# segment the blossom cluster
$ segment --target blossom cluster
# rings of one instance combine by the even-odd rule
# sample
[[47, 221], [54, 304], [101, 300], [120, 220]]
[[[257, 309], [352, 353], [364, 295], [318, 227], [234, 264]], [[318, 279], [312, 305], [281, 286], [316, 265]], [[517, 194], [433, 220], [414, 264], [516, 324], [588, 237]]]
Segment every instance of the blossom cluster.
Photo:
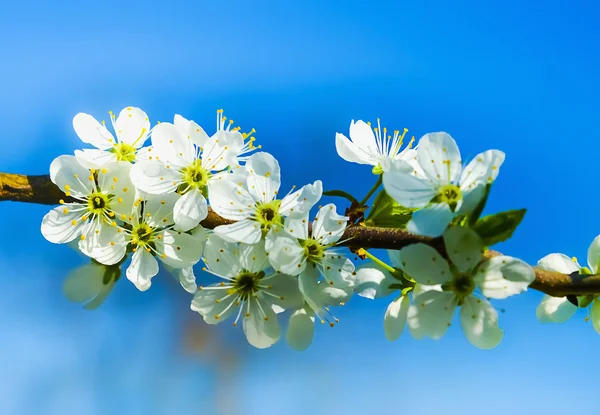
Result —
[[[324, 193], [320, 179], [280, 195], [281, 171], [278, 160], [255, 144], [254, 130], [244, 133], [218, 110], [215, 132], [211, 135], [195, 122], [176, 114], [173, 121], [151, 125], [147, 115], [139, 108], [127, 107], [117, 115], [109, 113], [114, 134], [90, 114], [76, 114], [72, 123], [77, 136], [91, 147], [55, 158], [50, 167], [50, 179], [64, 192], [65, 198], [43, 218], [41, 232], [52, 243], [68, 243], [93, 261], [71, 273], [64, 287], [68, 297], [93, 309], [102, 303], [120, 276], [120, 267], [126, 264], [126, 276], [141, 292], [149, 289], [161, 263], [193, 297], [189, 304], [209, 325], [227, 321], [241, 326], [250, 345], [266, 349], [281, 339], [280, 314], [288, 315], [285, 339], [292, 348], [303, 351], [313, 342], [315, 322], [334, 326], [339, 322], [331, 308], [346, 304], [354, 294], [371, 299], [395, 295], [384, 316], [385, 337], [395, 341], [407, 326], [414, 338], [441, 338], [451, 324], [458, 307], [461, 327], [468, 341], [478, 348], [493, 348], [503, 339], [496, 310], [489, 301], [522, 293], [535, 278], [534, 270], [522, 260], [506, 256], [489, 256], [484, 249], [496, 240], [480, 214], [505, 157], [500, 150], [485, 150], [464, 166], [456, 141], [445, 132], [431, 133], [402, 146], [407, 130], [390, 133], [379, 125], [352, 120], [348, 137], [338, 133], [335, 138], [337, 153], [347, 161], [371, 166], [378, 183], [362, 202], [354, 201], [342, 216], [334, 203], [318, 205]], [[378, 226], [375, 216], [395, 221], [398, 208], [408, 213], [409, 221], [393, 226], [440, 242], [437, 247], [422, 242], [389, 251], [389, 264], [352, 241], [347, 228], [359, 226]], [[383, 184], [367, 218], [355, 212], [364, 212], [368, 198]], [[365, 261], [355, 267], [352, 252]], [[197, 282], [194, 269], [203, 271]], [[379, 202], [385, 196], [392, 204]]]

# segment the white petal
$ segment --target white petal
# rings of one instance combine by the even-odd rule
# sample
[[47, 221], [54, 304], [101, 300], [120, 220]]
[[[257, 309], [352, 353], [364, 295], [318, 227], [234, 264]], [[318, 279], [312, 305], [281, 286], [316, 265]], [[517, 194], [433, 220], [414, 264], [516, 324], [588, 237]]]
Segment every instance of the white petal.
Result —
[[576, 312], [578, 307], [574, 305], [564, 297], [553, 297], [545, 294], [542, 300], [536, 310], [536, 316], [541, 323], [563, 323], [570, 319]]
[[184, 135], [190, 138], [195, 145], [199, 147], [203, 147], [209, 138], [208, 134], [204, 130], [204, 129], [192, 120], [188, 120], [177, 113], [174, 117], [174, 125], [182, 131]]
[[177, 278], [183, 288], [190, 294], [194, 294], [198, 289], [196, 282], [196, 277], [194, 273], [193, 267], [189, 267], [185, 268], [179, 269], [174, 268], [173, 270], [174, 274]]
[[130, 173], [130, 178], [134, 186], [143, 191], [152, 194], [164, 194], [174, 192], [181, 180], [180, 175], [172, 169], [167, 169], [160, 161], [143, 161], [132, 166]]
[[248, 180], [247, 178], [248, 189], [254, 200], [268, 202], [274, 199], [279, 189], [281, 180], [279, 163], [271, 154], [263, 152], [259, 152], [252, 155], [247, 161], [245, 166], [248, 173]]
[[306, 302], [314, 311], [319, 312], [324, 307], [322, 294], [318, 284], [319, 273], [317, 269], [310, 265], [298, 276], [299, 288]]
[[570, 258], [563, 254], [557, 253], [553, 253], [544, 257], [538, 261], [537, 265], [538, 267], [546, 270], [551, 271], [567, 274], [580, 271], [580, 267], [578, 263], [574, 261]]
[[390, 341], [394, 341], [398, 339], [402, 333], [406, 324], [410, 302], [408, 296], [401, 296], [390, 303], [386, 311], [384, 319], [384, 329], [386, 338]]
[[239, 246], [235, 243], [225, 241], [216, 234], [209, 234], [204, 249], [204, 259], [209, 269], [213, 272], [223, 277], [234, 277], [241, 271], [242, 267], [240, 263], [239, 250]]
[[387, 250], [387, 251], [391, 266], [396, 268], [400, 268], [402, 267], [401, 262], [401, 257], [400, 250]]
[[503, 330], [498, 327], [498, 316], [496, 310], [487, 301], [478, 299], [472, 295], [466, 298], [460, 310], [460, 320], [463, 331], [469, 342], [476, 347], [482, 349], [490, 349], [495, 347], [499, 344], [503, 337]]
[[474, 278], [482, 293], [486, 297], [497, 299], [503, 299], [516, 294], [526, 291], [530, 283], [534, 281], [535, 275], [533, 268], [526, 263], [519, 259], [507, 256], [497, 256], [486, 261], [478, 267], [477, 272]]
[[91, 193], [95, 185], [93, 180], [89, 181], [90, 171], [79, 164], [75, 156], [64, 155], [58, 157], [53, 160], [50, 166], [50, 175], [51, 181], [57, 185], [62, 190], [66, 193], [70, 193], [74, 196], [86, 196]]
[[175, 268], [187, 268], [197, 263], [200, 259], [203, 246], [198, 244], [198, 240], [191, 235], [173, 230], [166, 230], [161, 233], [162, 239], [155, 242], [156, 250], [160, 255], [161, 261]]
[[71, 301], [81, 303], [89, 300], [97, 295], [103, 288], [103, 281], [105, 270], [104, 266], [91, 263], [81, 266], [70, 272], [64, 283], [63, 291], [66, 297]]
[[114, 138], [104, 125], [98, 122], [94, 117], [89, 114], [83, 113], [78, 113], [73, 120], [73, 126], [76, 133], [83, 142], [90, 144], [99, 149], [104, 150], [112, 148], [115, 143]]
[[325, 251], [323, 259], [321, 261], [323, 275], [330, 285], [340, 288], [351, 287], [353, 286], [352, 274], [355, 270], [355, 266], [349, 258], [332, 251]]
[[91, 247], [90, 256], [102, 264], [107, 265], [112, 265], [116, 264], [124, 258], [126, 254], [126, 243], [123, 231], [119, 232], [119, 227], [107, 226], [103, 226], [97, 238], [94, 239], [94, 245]]
[[364, 151], [373, 155], [378, 155], [378, 149], [374, 132], [370, 125], [361, 120], [356, 121], [352, 120], [349, 131], [350, 138], [354, 144], [363, 151]]
[[440, 203], [431, 205], [414, 212], [411, 219], [407, 225], [407, 230], [411, 233], [423, 236], [436, 237], [442, 235], [453, 219], [454, 215], [446, 203]]
[[231, 242], [239, 242], [249, 244], [254, 244], [259, 242], [262, 237], [262, 233], [259, 223], [246, 219], [227, 225], [219, 225], [212, 231], [224, 239]]
[[328, 245], [337, 242], [342, 237], [349, 219], [348, 217], [337, 214], [335, 205], [332, 203], [322, 207], [317, 214], [313, 223], [313, 238], [319, 241], [323, 245]]
[[194, 188], [181, 197], [175, 204], [173, 214], [174, 221], [178, 230], [187, 231], [198, 226], [200, 222], [208, 216], [208, 210], [207, 201], [198, 189]]
[[429, 179], [436, 183], [447, 184], [452, 183], [457, 184], [462, 168], [460, 152], [454, 139], [448, 134], [443, 132], [425, 134], [419, 141], [417, 152], [417, 159], [425, 174]]
[[266, 253], [263, 241], [258, 243], [249, 245], [241, 245], [239, 248], [239, 261], [242, 268], [254, 273], [264, 270], [270, 266]]
[[406, 246], [400, 251], [400, 255], [402, 263], [402, 269], [411, 277], [421, 284], [429, 285], [442, 284], [450, 280], [452, 276], [448, 263], [433, 247], [420, 243]]
[[405, 207], [418, 208], [424, 207], [436, 196], [437, 191], [431, 182], [415, 176], [410, 173], [391, 171], [383, 174], [383, 183], [385, 190], [396, 202]]
[[213, 289], [211, 288], [219, 288], [221, 284], [213, 284], [207, 287], [199, 289], [195, 294], [191, 304], [191, 309], [201, 314], [205, 322], [212, 325], [220, 323], [238, 312], [238, 306], [233, 304], [236, 300], [236, 296], [228, 296], [227, 290]]
[[174, 224], [173, 213], [176, 202], [182, 197], [177, 193], [171, 193], [162, 195], [144, 194], [140, 199], [144, 200], [143, 210], [145, 215], [144, 220], [147, 224], [155, 228], [163, 228]]
[[302, 351], [307, 349], [313, 341], [314, 333], [314, 322], [315, 320], [314, 315], [311, 310], [307, 310], [303, 308], [298, 310], [297, 310], [290, 316], [289, 323], [286, 335], [286, 341], [291, 348], [297, 351]]
[[151, 285], [151, 278], [155, 276], [158, 273], [159, 269], [158, 263], [154, 257], [144, 249], [139, 248], [133, 254], [131, 263], [126, 271], [127, 278], [141, 291], [147, 290]]
[[297, 275], [301, 273], [306, 266], [306, 261], [304, 248], [299, 244], [297, 239], [283, 232], [271, 232], [266, 235], [265, 248], [269, 255], [269, 260], [274, 269], [280, 272], [291, 275]]
[[132, 211], [135, 195], [135, 190], [133, 184], [130, 179], [131, 164], [127, 162], [122, 161], [108, 164], [98, 171], [98, 186], [106, 195], [112, 195], [109, 207], [119, 218], [123, 215], [130, 215]]
[[360, 296], [371, 299], [379, 298], [387, 296], [393, 292], [393, 289], [389, 289], [389, 285], [395, 283], [399, 283], [399, 281], [392, 277], [389, 271], [377, 264], [373, 263], [368, 263], [357, 267], [355, 275], [351, 277], [354, 281], [354, 291]]
[[217, 180], [215, 181], [209, 181], [209, 198], [212, 209], [219, 215], [224, 218], [237, 221], [248, 218], [254, 213], [254, 201], [248, 192], [237, 184], [227, 180]]
[[138, 108], [134, 107], [127, 107], [121, 111], [115, 122], [115, 129], [119, 141], [133, 146], [137, 148], [142, 147], [146, 140], [150, 131], [150, 123], [148, 117], [145, 112]]
[[483, 258], [483, 243], [478, 234], [469, 228], [465, 227], [453, 227], [444, 232], [444, 244], [449, 257], [453, 264], [462, 272], [466, 273], [472, 270]]
[[139, 148], [136, 153], [136, 157], [135, 161], [137, 162], [144, 161], [149, 161], [153, 159], [154, 158], [154, 154], [156, 154], [152, 146], [147, 146], [145, 147]]
[[304, 186], [298, 190], [286, 196], [282, 199], [279, 211], [281, 215], [285, 216], [292, 215], [296, 218], [307, 214], [320, 199], [322, 195], [322, 182], [318, 180], [313, 183]]
[[357, 145], [350, 141], [347, 137], [340, 133], [336, 133], [336, 149], [340, 157], [349, 162], [360, 163], [358, 164], [376, 165], [377, 163], [376, 158], [370, 153], [362, 149]]
[[446, 332], [451, 323], [452, 318], [457, 302], [453, 293], [449, 292], [442, 292], [434, 290], [424, 292], [414, 298], [413, 303], [409, 308], [407, 317], [410, 331], [413, 337], [417, 339], [421, 339], [426, 336], [435, 339], [441, 338]]
[[299, 290], [297, 277], [295, 277], [285, 274], [276, 274], [275, 276], [267, 279], [263, 284], [269, 286], [268, 292], [279, 297], [280, 298], [273, 298], [272, 301], [283, 309], [296, 309], [301, 307], [305, 304], [301, 293]]
[[229, 165], [235, 164], [235, 157], [238, 153], [235, 149], [236, 143], [238, 138], [242, 140], [240, 132], [233, 132], [219, 131], [204, 143], [202, 157], [202, 165], [207, 169], [213, 171], [217, 171], [225, 169]]
[[284, 221], [284, 228], [287, 233], [298, 239], [308, 239], [309, 237], [308, 227], [309, 221], [309, 214], [307, 213], [303, 215], [295, 215], [286, 217]]
[[590, 310], [590, 319], [594, 328], [596, 332], [600, 334], [600, 302], [597, 298], [593, 303]]
[[186, 167], [192, 164], [197, 156], [193, 142], [179, 129], [171, 123], [166, 122], [159, 124], [153, 128], [152, 135], [152, 142], [153, 152], [160, 157], [160, 160], [167, 165], [171, 165], [174, 168], [178, 169]]
[[485, 184], [493, 182], [496, 178], [499, 172], [500, 166], [502, 165], [506, 155], [502, 151], [496, 150], [488, 150], [479, 154], [463, 169], [460, 180], [461, 189], [470, 189], [480, 184]]
[[88, 169], [99, 169], [106, 164], [117, 161], [117, 157], [115, 153], [110, 152], [102, 150], [92, 149], [85, 149], [83, 150], [75, 150], [75, 156], [80, 165]]
[[83, 222], [79, 220], [81, 217], [81, 212], [70, 212], [67, 207], [60, 206], [52, 210], [44, 216], [41, 226], [41, 232], [45, 239], [53, 243], [60, 244], [72, 241], [81, 235]]
[[593, 240], [588, 249], [587, 258], [588, 264], [590, 268], [593, 273], [597, 273], [599, 268], [600, 260], [600, 235]]
[[[268, 348], [279, 340], [280, 336], [280, 331], [276, 315], [267, 302], [263, 302], [259, 299], [250, 299], [250, 317], [243, 316], [243, 329], [249, 343], [253, 346], [261, 349]], [[257, 304], [261, 301], [260, 306]]]

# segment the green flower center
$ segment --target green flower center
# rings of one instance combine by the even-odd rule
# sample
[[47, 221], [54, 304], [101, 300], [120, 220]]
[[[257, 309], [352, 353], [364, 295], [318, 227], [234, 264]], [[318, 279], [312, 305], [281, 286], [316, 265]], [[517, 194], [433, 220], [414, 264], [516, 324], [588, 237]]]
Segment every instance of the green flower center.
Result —
[[210, 179], [211, 175], [207, 170], [202, 167], [201, 160], [195, 159], [193, 163], [181, 170], [183, 177], [183, 183], [178, 190], [181, 192], [184, 192], [192, 188], [198, 189], [206, 197], [207, 188], [209, 179]]
[[132, 145], [124, 143], [120, 143], [110, 150], [110, 151], [116, 154], [118, 161], [124, 161], [132, 163], [136, 161], [136, 149]]
[[447, 283], [442, 285], [442, 289], [445, 291], [452, 291], [459, 298], [459, 302], [462, 302], [463, 299], [472, 294], [475, 289], [475, 283], [473, 279], [470, 275], [461, 273], [455, 273], [452, 280]]
[[132, 236], [132, 241], [130, 242], [134, 245], [141, 246], [143, 247], [149, 245], [154, 239], [154, 228], [150, 227], [147, 223], [141, 223], [134, 226], [131, 232]]
[[432, 203], [447, 203], [449, 206], [452, 212], [454, 212], [458, 204], [463, 198], [462, 192], [459, 186], [452, 184], [448, 184], [441, 187], [436, 197], [432, 201]]
[[300, 245], [304, 248], [305, 253], [305, 257], [310, 261], [317, 262], [321, 260], [324, 256], [324, 252], [325, 250], [324, 246], [314, 239], [309, 239], [305, 240], [299, 240]]
[[256, 220], [260, 223], [262, 231], [265, 233], [269, 231], [272, 227], [274, 225], [283, 223], [283, 218], [279, 214], [280, 200], [275, 200], [266, 203], [262, 202], [257, 203], [256, 208], [255, 214]]
[[90, 213], [95, 216], [103, 216], [104, 213], [109, 213], [110, 209], [109, 203], [110, 201], [109, 197], [103, 193], [99, 192], [93, 192], [88, 198], [88, 204], [87, 208]]
[[264, 278], [265, 274], [263, 271], [257, 273], [253, 273], [246, 270], [242, 270], [237, 276], [233, 278], [232, 283], [232, 287], [229, 294], [233, 294], [235, 293], [242, 297], [244, 301], [259, 290], [259, 283], [262, 278]]

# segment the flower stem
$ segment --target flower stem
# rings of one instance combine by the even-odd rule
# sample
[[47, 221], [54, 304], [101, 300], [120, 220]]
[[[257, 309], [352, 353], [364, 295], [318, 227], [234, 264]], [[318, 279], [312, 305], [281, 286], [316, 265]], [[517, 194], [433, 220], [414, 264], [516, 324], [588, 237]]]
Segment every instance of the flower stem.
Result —
[[377, 182], [375, 184], [368, 193], [359, 204], [359, 206], [364, 206], [365, 204], [375, 192], [379, 187], [382, 183], [382, 175], [379, 175], [378, 178]]
[[360, 253], [364, 255], [371, 260], [376, 263], [383, 267], [390, 272], [395, 273], [396, 271], [395, 269], [378, 258], [372, 254], [367, 251], [363, 249]]

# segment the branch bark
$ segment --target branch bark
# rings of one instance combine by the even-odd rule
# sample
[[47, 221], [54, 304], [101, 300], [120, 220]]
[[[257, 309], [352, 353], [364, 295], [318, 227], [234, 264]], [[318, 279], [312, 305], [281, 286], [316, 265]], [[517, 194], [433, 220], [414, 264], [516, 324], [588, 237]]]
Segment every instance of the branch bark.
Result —
[[[445, 256], [445, 249], [441, 238], [430, 238], [413, 235], [404, 230], [399, 229], [376, 227], [368, 227], [361, 224], [348, 226], [342, 238], [343, 244], [351, 248], [366, 248], [399, 249], [412, 244], [421, 242], [432, 246]], [[48, 175], [31, 176], [15, 174], [0, 173], [0, 201], [12, 201], [51, 205], [58, 204], [61, 199], [68, 199], [60, 189], [52, 183]], [[535, 267], [536, 279], [529, 287], [553, 296], [580, 295], [600, 294], [600, 274], [592, 275], [564, 274], [548, 271]], [[212, 229], [219, 225], [231, 223], [231, 221], [221, 217], [209, 209], [209, 213], [206, 219], [201, 222], [202, 226], [208, 229]], [[498, 251], [487, 250], [485, 256], [490, 257], [501, 255]]]

